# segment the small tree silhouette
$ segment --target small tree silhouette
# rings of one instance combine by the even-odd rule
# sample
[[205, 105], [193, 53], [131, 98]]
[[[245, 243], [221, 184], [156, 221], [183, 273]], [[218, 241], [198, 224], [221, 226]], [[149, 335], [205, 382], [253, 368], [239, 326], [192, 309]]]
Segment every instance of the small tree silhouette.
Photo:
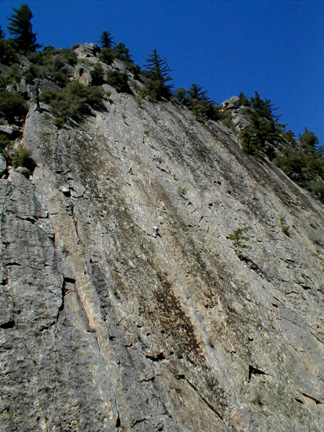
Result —
[[234, 243], [232, 244], [236, 247], [236, 251], [239, 255], [240, 249], [250, 247], [245, 243], [250, 239], [244, 234], [252, 228], [250, 227], [245, 227], [243, 228], [239, 228], [233, 232], [234, 233], [228, 235], [228, 239], [229, 239]]
[[112, 34], [108, 31], [103, 31], [100, 37], [100, 41], [102, 49], [103, 48], [109, 48], [111, 49], [115, 44], [113, 40], [113, 38]]
[[160, 100], [163, 98], [169, 99], [171, 95], [171, 90], [173, 86], [167, 83], [172, 80], [169, 74], [169, 72], [173, 71], [169, 67], [165, 58], [161, 58], [156, 49], [155, 48], [150, 55], [146, 60], [147, 62], [145, 66], [149, 80], [146, 82], [144, 87], [142, 91], [142, 96], [147, 97], [151, 100]]

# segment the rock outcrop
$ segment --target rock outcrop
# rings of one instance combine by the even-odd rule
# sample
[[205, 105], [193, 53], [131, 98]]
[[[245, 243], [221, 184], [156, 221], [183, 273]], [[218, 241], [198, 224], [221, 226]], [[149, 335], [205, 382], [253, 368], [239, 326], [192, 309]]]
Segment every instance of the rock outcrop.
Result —
[[[323, 207], [267, 160], [258, 160], [242, 152], [235, 135], [220, 123], [210, 121], [205, 124], [197, 122], [189, 111], [170, 102], [152, 103], [142, 100], [139, 105], [134, 96], [117, 94], [112, 88], [106, 109], [76, 125], [69, 123], [61, 131], [55, 127], [50, 112], [36, 110], [32, 103], [25, 123], [21, 143], [32, 152], [38, 166], [29, 179], [9, 167], [9, 174], [0, 180], [1, 219], [0, 352], [1, 377], [0, 398], [0, 430], [75, 431], [281, 431], [322, 430], [324, 419], [324, 325], [323, 304], [324, 234]], [[240, 228], [246, 238], [240, 242]]]

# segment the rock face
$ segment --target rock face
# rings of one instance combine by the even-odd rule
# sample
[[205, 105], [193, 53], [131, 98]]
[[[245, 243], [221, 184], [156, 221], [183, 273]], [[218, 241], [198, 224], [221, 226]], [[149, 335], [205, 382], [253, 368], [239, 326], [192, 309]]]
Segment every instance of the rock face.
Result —
[[189, 111], [167, 102], [156, 104], [144, 101], [139, 106], [133, 96], [112, 93], [106, 109], [80, 124], [57, 130], [48, 112], [39, 112], [32, 105], [26, 120], [22, 142], [32, 153], [38, 165], [31, 178], [10, 169], [8, 178], [0, 179], [1, 222], [0, 349], [1, 380], [0, 393], [0, 430], [75, 431], [281, 431], [322, 430], [324, 422], [324, 285], [323, 281], [324, 241], [323, 206], [311, 198], [269, 162], [257, 160], [243, 153], [234, 135], [222, 125], [214, 122], [198, 123]]

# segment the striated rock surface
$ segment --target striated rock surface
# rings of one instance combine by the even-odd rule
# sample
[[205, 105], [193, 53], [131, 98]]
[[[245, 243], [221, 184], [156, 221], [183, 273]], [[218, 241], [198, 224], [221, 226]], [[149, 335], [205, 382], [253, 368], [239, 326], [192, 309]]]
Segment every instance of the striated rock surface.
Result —
[[[197, 123], [190, 112], [171, 103], [154, 104], [144, 101], [139, 106], [134, 97], [112, 92], [106, 111], [98, 112], [81, 123], [58, 130], [53, 124], [51, 115], [32, 106], [26, 119], [22, 144], [33, 151], [37, 166], [31, 178], [10, 169], [8, 178], [0, 179], [1, 225], [0, 366], [0, 430], [69, 431], [307, 431], [322, 431], [324, 420], [324, 281], [324, 235], [323, 206], [311, 198], [269, 162], [257, 160], [243, 153], [234, 135], [222, 125], [214, 122]], [[231, 239], [238, 229], [245, 229], [244, 247]]]

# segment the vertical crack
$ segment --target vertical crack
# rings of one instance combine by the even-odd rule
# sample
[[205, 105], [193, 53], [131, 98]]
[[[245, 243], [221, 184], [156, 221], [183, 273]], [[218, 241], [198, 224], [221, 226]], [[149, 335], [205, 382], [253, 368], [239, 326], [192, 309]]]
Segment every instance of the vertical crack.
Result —
[[75, 279], [63, 276], [63, 281], [61, 291], [61, 304], [58, 309], [58, 312], [56, 318], [56, 325], [58, 322], [61, 314], [64, 309], [65, 305], [65, 295], [71, 291], [68, 287], [67, 289], [67, 284], [75, 284]]
[[118, 429], [120, 429], [122, 426], [120, 415], [118, 408], [116, 397], [115, 398], [115, 404], [117, 413], [117, 417], [115, 427]]
[[78, 239], [78, 240], [84, 247], [84, 244], [80, 237], [78, 227], [78, 223], [75, 216], [74, 205], [74, 204], [70, 199], [70, 208], [72, 220], [73, 224], [75, 228], [76, 235]]

